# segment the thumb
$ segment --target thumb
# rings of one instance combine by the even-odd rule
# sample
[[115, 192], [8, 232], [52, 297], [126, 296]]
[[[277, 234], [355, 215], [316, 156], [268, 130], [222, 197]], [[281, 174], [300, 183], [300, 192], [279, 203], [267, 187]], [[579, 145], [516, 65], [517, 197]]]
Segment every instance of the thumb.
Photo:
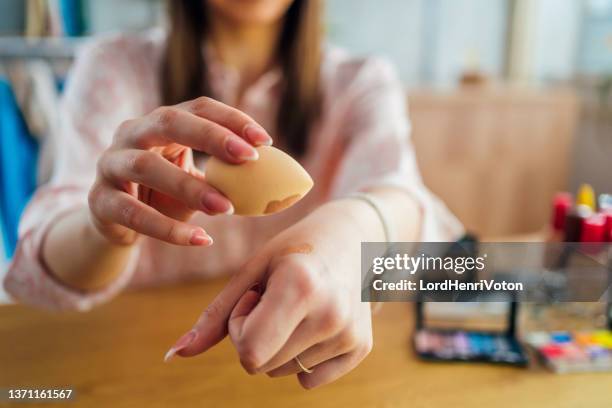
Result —
[[203, 312], [192, 329], [183, 335], [170, 349], [166, 354], [164, 361], [168, 361], [176, 354], [183, 357], [189, 357], [197, 355], [209, 349], [223, 339], [227, 334], [229, 317], [236, 304], [240, 299], [257, 280], [258, 277], [256, 273], [237, 273]]

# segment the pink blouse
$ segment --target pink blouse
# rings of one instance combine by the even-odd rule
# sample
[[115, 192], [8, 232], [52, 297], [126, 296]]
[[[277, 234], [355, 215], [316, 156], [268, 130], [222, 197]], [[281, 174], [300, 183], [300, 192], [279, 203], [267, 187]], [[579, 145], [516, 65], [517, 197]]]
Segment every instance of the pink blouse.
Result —
[[[38, 189], [25, 211], [20, 224], [20, 242], [4, 283], [7, 292], [21, 302], [50, 309], [72, 309], [85, 310], [110, 299], [127, 286], [133, 287], [221, 275], [233, 272], [265, 242], [322, 203], [371, 186], [395, 186], [403, 189], [418, 201], [424, 215], [421, 228], [421, 241], [453, 240], [462, 232], [462, 227], [441, 202], [424, 187], [417, 168], [414, 151], [409, 141], [410, 130], [403, 88], [390, 64], [378, 58], [355, 58], [337, 49], [325, 48], [322, 66], [323, 115], [312, 131], [307, 152], [300, 162], [316, 181], [313, 190], [295, 206], [279, 214], [260, 218], [196, 215], [192, 221], [203, 226], [215, 240], [211, 248], [176, 247], [144, 236], [125, 270], [117, 280], [103, 290], [85, 293], [64, 286], [46, 270], [40, 260], [41, 243], [50, 226], [64, 214], [86, 205], [88, 190], [94, 179], [97, 158], [110, 143], [115, 130], [122, 121], [145, 114], [160, 104], [158, 69], [165, 36], [160, 29], [136, 35], [117, 34], [96, 39], [82, 48], [70, 75], [60, 109], [62, 125], [61, 140], [54, 144], [61, 147], [56, 153], [56, 167], [51, 181]], [[248, 113], [274, 136], [274, 118], [279, 99], [280, 70], [274, 69], [265, 74], [246, 91], [238, 107], [236, 103], [238, 80], [237, 73], [213, 61], [208, 72], [215, 98]]]

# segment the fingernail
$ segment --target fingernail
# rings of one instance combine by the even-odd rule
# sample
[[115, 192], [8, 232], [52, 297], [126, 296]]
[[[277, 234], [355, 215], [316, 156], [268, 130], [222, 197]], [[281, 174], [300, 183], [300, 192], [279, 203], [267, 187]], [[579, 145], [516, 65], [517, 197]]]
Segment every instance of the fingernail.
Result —
[[247, 124], [243, 131], [243, 136], [247, 139], [251, 141], [255, 145], [263, 145], [268, 146], [272, 145], [273, 141], [272, 139], [262, 127], [252, 124]]
[[190, 244], [198, 246], [208, 246], [212, 245], [213, 241], [213, 239], [201, 229], [198, 229], [194, 230], [190, 239]]
[[164, 357], [164, 362], [169, 362], [174, 356], [177, 352], [188, 347], [195, 339], [198, 333], [192, 330], [182, 336], [167, 352]]
[[229, 200], [218, 193], [214, 192], [206, 192], [202, 197], [201, 202], [203, 206], [205, 211], [212, 214], [233, 214], [234, 210], [233, 205], [229, 201]]
[[226, 148], [229, 154], [239, 160], [249, 160], [253, 161], [258, 159], [259, 157], [257, 150], [243, 140], [233, 137], [228, 139], [226, 143]]

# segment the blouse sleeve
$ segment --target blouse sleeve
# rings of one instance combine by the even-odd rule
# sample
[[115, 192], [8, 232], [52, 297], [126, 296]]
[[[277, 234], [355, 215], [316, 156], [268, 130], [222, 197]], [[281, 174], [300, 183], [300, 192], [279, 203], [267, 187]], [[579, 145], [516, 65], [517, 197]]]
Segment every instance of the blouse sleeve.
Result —
[[126, 269], [112, 284], [100, 291], [84, 293], [67, 287], [53, 277], [41, 261], [41, 246], [50, 227], [62, 216], [87, 205], [87, 193], [94, 179], [97, 158], [110, 142], [116, 127], [124, 120], [137, 114], [137, 100], [138, 90], [132, 84], [130, 67], [127, 63], [120, 40], [106, 38], [83, 46], [70, 73], [60, 105], [60, 128], [58, 140], [53, 142], [57, 150], [54, 155], [55, 167], [50, 182], [38, 189], [22, 215], [19, 228], [19, 243], [4, 282], [5, 289], [14, 299], [24, 303], [48, 309], [67, 309], [86, 310], [118, 293], [129, 281], [138, 259], [138, 250], [134, 251]]
[[457, 239], [463, 232], [463, 227], [440, 200], [436, 197], [424, 186], [418, 169], [414, 150], [410, 141], [410, 125], [407, 114], [406, 97], [403, 88], [392, 67], [388, 62], [380, 59], [369, 59], [359, 65], [345, 94], [342, 124], [345, 140], [345, 152], [332, 188], [332, 196], [336, 198], [373, 187], [388, 186], [402, 189], [416, 200], [422, 212], [422, 219], [420, 241], [451, 241]]

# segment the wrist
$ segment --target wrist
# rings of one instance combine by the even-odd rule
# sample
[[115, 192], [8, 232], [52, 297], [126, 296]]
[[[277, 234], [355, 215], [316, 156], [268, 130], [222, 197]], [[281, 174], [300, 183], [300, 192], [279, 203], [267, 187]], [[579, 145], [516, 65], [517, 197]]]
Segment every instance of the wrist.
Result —
[[384, 223], [386, 222], [381, 218], [381, 214], [374, 208], [372, 204], [361, 198], [351, 196], [337, 200], [337, 204], [341, 207], [341, 211], [345, 216], [347, 225], [354, 228], [357, 232], [356, 233], [359, 238], [360, 242], [381, 242], [387, 240]]
[[[81, 291], [93, 291], [101, 289], [107, 286], [116, 279], [123, 270], [132, 251], [134, 246], [119, 246], [111, 243], [97, 231], [96, 227], [91, 223], [88, 207], [83, 207], [70, 212], [59, 218], [47, 232], [41, 248], [43, 263], [49, 274], [66, 286]], [[70, 256], [66, 257], [67, 252]]]
[[382, 220], [377, 212], [373, 209], [371, 205], [363, 200], [352, 197], [347, 197], [328, 202], [321, 206], [318, 211], [324, 212], [329, 221], [334, 227], [343, 230], [349, 239], [354, 240], [357, 238], [358, 242], [380, 242], [385, 240], [385, 233]]
[[84, 212], [84, 227], [83, 232], [86, 237], [98, 245], [108, 245], [125, 247], [129, 247], [134, 245], [139, 235], [134, 231], [117, 224], [108, 224], [101, 221], [87, 208], [87, 212]]

